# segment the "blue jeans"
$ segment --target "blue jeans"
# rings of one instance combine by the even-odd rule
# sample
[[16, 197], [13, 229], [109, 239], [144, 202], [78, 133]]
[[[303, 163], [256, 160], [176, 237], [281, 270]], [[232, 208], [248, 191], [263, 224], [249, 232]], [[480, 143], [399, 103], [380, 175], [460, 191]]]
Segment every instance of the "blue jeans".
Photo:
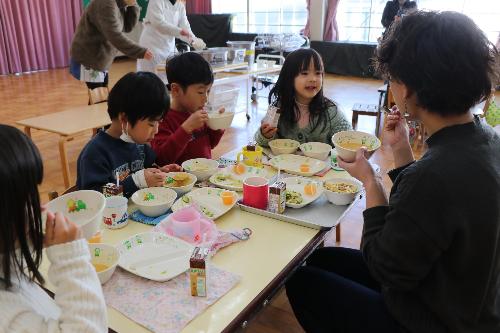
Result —
[[[81, 64], [70, 58], [70, 62], [69, 71], [70, 73], [75, 79], [80, 80], [80, 78]], [[94, 89], [100, 87], [107, 87], [108, 85], [109, 73], [106, 73], [105, 77], [104, 82], [85, 82], [89, 90], [90, 89]]]
[[316, 250], [307, 260], [307, 265], [300, 267], [286, 284], [286, 292], [296, 317], [306, 332], [321, 333], [325, 332], [340, 333], [383, 332], [388, 333], [402, 332], [401, 328], [394, 318], [389, 313], [382, 296], [379, 283], [371, 277], [360, 251], [346, 248], [327, 247]]

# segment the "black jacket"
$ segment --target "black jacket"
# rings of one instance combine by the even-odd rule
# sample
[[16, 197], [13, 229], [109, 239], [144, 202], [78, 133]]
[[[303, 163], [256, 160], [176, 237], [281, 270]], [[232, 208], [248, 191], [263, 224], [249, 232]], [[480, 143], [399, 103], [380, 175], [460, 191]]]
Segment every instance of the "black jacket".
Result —
[[381, 285], [385, 302], [390, 312], [398, 322], [410, 332], [429, 333], [487, 333], [500, 332], [500, 136], [477, 120], [471, 123], [444, 128], [432, 135], [427, 141], [429, 149], [421, 159], [408, 166], [394, 170], [389, 175], [394, 182], [388, 207], [381, 206], [368, 209], [364, 212], [365, 220], [361, 247], [363, 255], [371, 274]]

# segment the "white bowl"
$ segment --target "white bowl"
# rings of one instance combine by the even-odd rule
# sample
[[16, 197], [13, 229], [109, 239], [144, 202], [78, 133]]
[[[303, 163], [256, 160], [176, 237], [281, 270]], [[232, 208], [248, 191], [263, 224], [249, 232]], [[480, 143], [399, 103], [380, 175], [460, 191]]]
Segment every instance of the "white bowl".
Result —
[[222, 113], [214, 112], [210, 112], [212, 113], [208, 113], [208, 127], [214, 130], [226, 129], [230, 127], [235, 114], [234, 112], [226, 112]]
[[330, 152], [332, 148], [332, 146], [328, 144], [320, 142], [307, 142], [309, 143], [304, 143], [299, 146], [300, 150], [304, 153], [305, 156], [317, 159], [323, 161], [327, 159]]
[[[357, 131], [343, 131], [337, 133], [332, 136], [332, 141], [337, 151], [338, 155], [344, 160], [348, 162], [355, 161], [356, 151], [362, 146], [366, 147], [369, 153], [372, 153], [379, 148], [380, 148], [381, 144], [380, 140], [374, 135], [368, 133]], [[346, 147], [345, 144], [353, 144], [357, 147]]]
[[111, 277], [114, 272], [119, 261], [120, 255], [118, 250], [113, 246], [107, 244], [99, 243], [89, 243], [89, 248], [91, 257], [91, 261], [95, 269], [96, 268], [95, 264], [108, 266], [105, 269], [97, 273], [99, 279], [101, 284], [106, 283]]
[[203, 181], [209, 178], [218, 171], [219, 163], [215, 160], [203, 158], [195, 158], [197, 159], [192, 159], [182, 162], [182, 168], [186, 171], [196, 176], [198, 181]]
[[277, 139], [273, 140], [271, 140], [268, 144], [271, 150], [274, 155], [288, 154], [292, 154], [296, 151], [300, 144], [299, 142], [294, 140], [288, 139]]
[[[177, 197], [176, 193], [173, 189], [162, 187], [151, 187], [138, 190], [133, 194], [131, 198], [133, 202], [137, 205], [138, 209], [145, 215], [152, 217], [156, 217], [166, 213], [173, 203]], [[148, 199], [148, 194], [152, 194], [152, 198], [150, 195]]]
[[47, 204], [47, 210], [54, 213], [59, 212], [63, 213], [69, 220], [77, 224], [81, 228], [83, 235], [87, 240], [97, 233], [102, 222], [103, 216], [103, 211], [106, 203], [105, 198], [102, 193], [91, 190], [78, 190], [58, 197]]
[[193, 174], [185, 172], [170, 172], [165, 175], [167, 175], [166, 182], [168, 178], [169, 178], [181, 173], [183, 174], [187, 174], [190, 178], [186, 185], [178, 187], [174, 186], [170, 186], [164, 185], [164, 187], [171, 189], [175, 191], [179, 197], [188, 192], [192, 189], [197, 180], [197, 177]]
[[[352, 178], [336, 178], [325, 181], [323, 186], [324, 192], [328, 200], [332, 203], [336, 205], [346, 205], [350, 204], [354, 200], [356, 196], [363, 187], [362, 183], [356, 179]], [[354, 193], [341, 193], [328, 190], [324, 185], [328, 183], [345, 183], [353, 185], [357, 187], [357, 191]]]

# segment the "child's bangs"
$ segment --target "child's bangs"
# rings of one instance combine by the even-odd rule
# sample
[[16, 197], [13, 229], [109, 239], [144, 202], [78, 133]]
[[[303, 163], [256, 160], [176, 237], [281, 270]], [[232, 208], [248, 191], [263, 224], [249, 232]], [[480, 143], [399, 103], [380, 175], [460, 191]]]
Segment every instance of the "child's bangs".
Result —
[[307, 71], [312, 60], [315, 71], [316, 70], [322, 71], [324, 71], [323, 63], [319, 55], [315, 52], [312, 52], [308, 54], [307, 53], [301, 65], [301, 71]]

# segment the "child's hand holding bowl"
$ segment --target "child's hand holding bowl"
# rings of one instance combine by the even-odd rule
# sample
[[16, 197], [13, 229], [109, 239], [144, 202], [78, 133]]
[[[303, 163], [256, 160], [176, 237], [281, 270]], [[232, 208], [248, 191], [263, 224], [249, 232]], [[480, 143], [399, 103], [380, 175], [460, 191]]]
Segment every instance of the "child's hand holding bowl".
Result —
[[164, 172], [159, 169], [155, 168], [146, 168], [148, 169], [144, 169], [144, 176], [148, 187], [159, 187], [163, 186], [164, 180], [166, 176]]
[[83, 237], [83, 235], [78, 225], [70, 221], [60, 212], [54, 213], [47, 211], [46, 226], [45, 230], [44, 243], [45, 247], [49, 247], [53, 245], [68, 243]]

